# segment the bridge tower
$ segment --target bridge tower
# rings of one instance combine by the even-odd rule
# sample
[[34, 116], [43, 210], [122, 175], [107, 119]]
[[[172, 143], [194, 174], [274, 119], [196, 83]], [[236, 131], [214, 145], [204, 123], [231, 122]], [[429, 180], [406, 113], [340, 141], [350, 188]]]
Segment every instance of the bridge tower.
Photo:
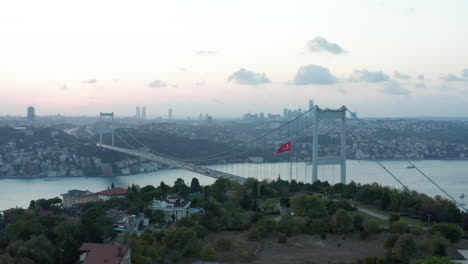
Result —
[[[314, 108], [313, 121], [314, 119], [313, 142], [312, 157], [313, 161], [312, 162], [313, 167], [312, 172], [312, 182], [317, 181], [318, 177], [318, 165], [333, 165], [340, 164], [340, 175], [341, 183], [346, 184], [346, 116], [346, 107], [344, 106], [336, 110], [318, 108], [317, 104]], [[340, 152], [340, 156], [329, 156], [319, 157], [319, 130], [318, 130], [320, 121], [326, 119], [333, 120], [333, 121], [341, 119], [341, 133], [340, 143], [341, 147]]]
[[105, 113], [101, 112], [100, 115], [99, 135], [99, 143], [102, 144], [102, 135], [104, 123], [104, 121], [106, 118], [110, 118], [111, 122], [110, 123], [112, 146], [114, 146], [114, 113]]

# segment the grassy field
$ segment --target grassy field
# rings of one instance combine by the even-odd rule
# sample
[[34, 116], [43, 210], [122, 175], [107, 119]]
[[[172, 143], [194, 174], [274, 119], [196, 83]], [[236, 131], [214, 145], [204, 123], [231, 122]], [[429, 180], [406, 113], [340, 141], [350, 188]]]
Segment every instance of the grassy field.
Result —
[[[387, 216], [390, 216], [391, 212], [386, 211], [374, 206], [365, 204], [361, 202], [357, 201], [352, 201], [352, 203], [356, 206], [369, 210], [373, 212]], [[407, 217], [403, 216], [401, 216], [400, 219], [406, 222], [411, 225], [419, 225], [426, 226], [427, 223], [420, 220]]]

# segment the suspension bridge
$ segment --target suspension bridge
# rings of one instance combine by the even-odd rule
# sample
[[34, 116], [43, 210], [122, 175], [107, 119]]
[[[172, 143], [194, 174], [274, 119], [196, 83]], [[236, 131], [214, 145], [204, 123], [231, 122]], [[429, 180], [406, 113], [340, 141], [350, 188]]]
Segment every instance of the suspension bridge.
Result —
[[[380, 160], [376, 158], [375, 150], [385, 148], [398, 154], [399, 149], [382, 145], [383, 140], [367, 122], [358, 118], [356, 114], [344, 106], [338, 109], [325, 109], [316, 106], [266, 132], [243, 144], [242, 147], [200, 157], [196, 157], [189, 159], [183, 159], [167, 155], [150, 148], [125, 128], [126, 137], [115, 132], [113, 123], [114, 117], [113, 113], [101, 113], [100, 118], [99, 140], [98, 147], [157, 162], [172, 168], [179, 168], [216, 179], [221, 178], [242, 182], [248, 177], [258, 178], [258, 174], [267, 175], [266, 179], [280, 177], [286, 179], [307, 182], [316, 182], [322, 175], [322, 180], [326, 180], [325, 169], [320, 173], [319, 167], [331, 167], [333, 176], [335, 172], [334, 168], [339, 165], [340, 183], [346, 184], [346, 167], [347, 141], [356, 144], [357, 148], [368, 154], [370, 158], [405, 190], [409, 191], [408, 187]], [[406, 163], [464, 211], [465, 207], [443, 188], [404, 155]], [[104, 144], [102, 136], [106, 118], [110, 118], [111, 144]], [[351, 120], [360, 127], [362, 134], [348, 133], [346, 127]], [[277, 153], [278, 149], [286, 142], [292, 142], [292, 149], [286, 153]], [[371, 136], [376, 137], [375, 143], [371, 146], [362, 143], [363, 139]], [[115, 145], [114, 135], [117, 136], [119, 146]], [[234, 164], [250, 164], [241, 168]], [[209, 168], [203, 164], [219, 164]], [[139, 145], [137, 148], [130, 143]]]

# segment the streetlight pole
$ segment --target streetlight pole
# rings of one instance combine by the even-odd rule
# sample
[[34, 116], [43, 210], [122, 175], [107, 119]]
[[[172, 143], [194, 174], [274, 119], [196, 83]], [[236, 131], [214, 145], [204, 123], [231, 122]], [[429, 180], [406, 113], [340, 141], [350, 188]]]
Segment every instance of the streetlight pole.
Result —
[[428, 229], [430, 226], [430, 219], [432, 215], [433, 214], [427, 214], [428, 220]]

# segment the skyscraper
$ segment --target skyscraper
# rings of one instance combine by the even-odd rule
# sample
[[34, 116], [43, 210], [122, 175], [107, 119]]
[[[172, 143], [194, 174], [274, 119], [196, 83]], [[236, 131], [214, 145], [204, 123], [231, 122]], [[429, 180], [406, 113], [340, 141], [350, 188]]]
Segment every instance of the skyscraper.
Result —
[[32, 122], [35, 120], [35, 108], [33, 106], [29, 106], [27, 109], [27, 119]]
[[136, 119], [140, 119], [141, 118], [140, 107], [141, 106], [137, 106], [136, 109]]
[[142, 108], [141, 114], [141, 118], [142, 120], [146, 120], [146, 108], [144, 105]]
[[171, 120], [172, 120], [172, 110], [173, 109], [169, 108], [168, 113], [168, 119]]
[[[309, 110], [313, 109], [315, 107], [314, 102], [313, 98], [312, 100], [311, 98], [309, 101]], [[310, 119], [313, 119], [314, 115], [314, 111], [313, 110], [308, 113]]]

